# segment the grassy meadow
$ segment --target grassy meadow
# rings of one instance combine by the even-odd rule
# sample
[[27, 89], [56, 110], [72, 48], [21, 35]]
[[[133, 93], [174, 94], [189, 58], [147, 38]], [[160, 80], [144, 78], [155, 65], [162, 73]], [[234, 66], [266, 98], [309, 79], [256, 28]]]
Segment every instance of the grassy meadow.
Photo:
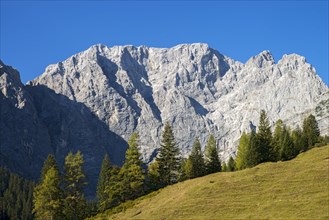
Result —
[[182, 182], [157, 191], [133, 201], [129, 201], [111, 210], [108, 210], [104, 213], [98, 215], [93, 219], [157, 219], [161, 220], [172, 219], [329, 219], [329, 145], [312, 149], [299, 155], [291, 161], [271, 163], [264, 163], [252, 168], [234, 172], [230, 172], [218, 173]]

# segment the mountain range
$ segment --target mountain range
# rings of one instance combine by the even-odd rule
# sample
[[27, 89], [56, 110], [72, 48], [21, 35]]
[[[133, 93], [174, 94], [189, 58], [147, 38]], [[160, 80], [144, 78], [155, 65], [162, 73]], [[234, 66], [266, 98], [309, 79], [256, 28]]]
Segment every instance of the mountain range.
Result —
[[215, 136], [221, 159], [226, 161], [230, 155], [235, 156], [239, 138], [243, 131], [248, 131], [253, 127], [257, 127], [260, 111], [264, 108], [273, 127], [276, 120], [281, 119], [292, 128], [301, 125], [304, 118], [310, 114], [315, 114], [322, 135], [329, 134], [329, 90], [317, 74], [315, 69], [306, 61], [305, 57], [295, 54], [285, 55], [276, 63], [270, 51], [264, 51], [250, 59], [244, 64], [221, 54], [216, 50], [203, 43], [177, 45], [171, 48], [160, 48], [125, 46], [108, 47], [103, 45], [96, 45], [61, 62], [48, 66], [43, 74], [24, 85], [17, 70], [0, 61], [1, 137], [0, 164], [24, 176], [36, 179], [47, 155], [52, 152], [62, 165], [67, 152], [80, 150], [83, 154], [86, 164], [85, 169], [88, 178], [90, 195], [94, 192], [103, 154], [108, 153], [112, 162], [118, 165], [122, 164], [129, 137], [136, 130], [141, 138], [140, 150], [146, 163], [151, 162], [158, 153], [163, 125], [168, 122], [172, 125], [176, 140], [183, 156], [187, 156], [195, 138], [198, 136], [203, 147], [211, 133]]

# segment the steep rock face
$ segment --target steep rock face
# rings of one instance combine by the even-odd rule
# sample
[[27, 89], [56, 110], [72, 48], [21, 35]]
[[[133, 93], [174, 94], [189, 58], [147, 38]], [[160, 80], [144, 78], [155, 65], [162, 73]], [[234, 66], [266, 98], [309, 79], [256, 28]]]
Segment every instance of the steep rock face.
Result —
[[272, 124], [280, 118], [293, 127], [301, 124], [304, 117], [311, 113], [316, 114], [322, 134], [328, 134], [329, 120], [328, 102], [329, 98], [328, 88], [321, 80], [312, 66], [306, 62], [305, 58], [296, 54], [286, 55], [276, 64], [269, 51], [264, 51], [243, 64], [225, 56], [212, 49], [206, 44], [191, 44], [189, 45], [179, 45], [169, 49], [127, 46], [117, 46], [110, 48], [103, 45], [96, 45], [57, 64], [48, 66], [42, 75], [29, 83], [32, 87], [38, 85], [43, 85], [66, 97], [71, 100], [85, 104], [96, 117], [107, 125], [108, 129], [127, 140], [132, 132], [136, 130], [140, 133], [142, 145], [141, 150], [146, 162], [152, 159], [158, 147], [163, 124], [168, 121], [172, 124], [178, 144], [183, 154], [187, 155], [194, 138], [198, 136], [204, 146], [209, 133], [213, 133], [216, 137], [223, 160], [235, 152], [238, 140], [242, 132], [249, 129], [251, 123], [258, 125], [259, 113], [261, 109], [266, 110]]
[[21, 83], [18, 71], [11, 67], [4, 65], [0, 60], [0, 104], [1, 113], [0, 128], [1, 132], [0, 137], [1, 142], [0, 153], [0, 166], [5, 166], [14, 170], [23, 176], [35, 179], [39, 176], [37, 172], [42, 165], [44, 159], [51, 150], [50, 143], [50, 139], [47, 130], [39, 118], [36, 110], [33, 104], [33, 99], [29, 93], [24, 89], [24, 85]]
[[64, 160], [69, 151], [77, 152], [79, 150], [83, 153], [85, 162], [85, 171], [89, 185], [87, 187], [87, 196], [92, 196], [95, 192], [102, 159], [107, 152], [112, 162], [118, 165], [122, 164], [127, 144], [123, 139], [114, 133], [108, 130], [106, 124], [98, 119], [84, 104], [73, 101], [63, 95], [57, 94], [49, 88], [42, 85], [34, 86], [25, 86], [20, 82], [19, 73], [15, 70], [1, 63], [1, 76], [0, 80], [1, 92], [1, 120], [0, 124], [1, 128], [1, 146], [0, 157], [1, 165], [21, 174], [22, 176], [36, 180], [39, 176], [44, 161], [48, 154], [54, 154], [60, 166], [64, 165]]

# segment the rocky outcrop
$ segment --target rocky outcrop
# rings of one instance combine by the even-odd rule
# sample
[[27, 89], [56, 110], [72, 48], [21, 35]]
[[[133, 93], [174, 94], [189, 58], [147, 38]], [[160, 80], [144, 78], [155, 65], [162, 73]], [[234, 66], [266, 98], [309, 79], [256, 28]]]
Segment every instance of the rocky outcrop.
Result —
[[306, 62], [305, 58], [296, 54], [285, 55], [276, 64], [270, 51], [264, 51], [243, 64], [221, 54], [206, 44], [184, 44], [169, 48], [157, 48], [126, 46], [117, 46], [110, 48], [103, 45], [96, 45], [57, 64], [48, 66], [42, 75], [29, 83], [33, 87], [39, 85], [43, 85], [75, 102], [83, 103], [99, 120], [105, 123], [108, 129], [127, 140], [133, 131], [138, 131], [141, 136], [141, 151], [146, 162], [152, 160], [158, 148], [162, 129], [165, 122], [169, 121], [173, 126], [177, 142], [184, 157], [188, 154], [194, 138], [198, 136], [204, 146], [209, 133], [213, 133], [216, 137], [222, 158], [226, 159], [236, 151], [237, 143], [242, 131], [250, 129], [250, 123], [257, 126], [260, 109], [266, 110], [273, 126], [279, 118], [292, 127], [300, 125], [304, 117], [311, 113], [316, 114], [322, 134], [328, 134], [328, 123], [329, 115], [328, 108], [329, 92], [328, 88], [321, 80], [312, 66]]

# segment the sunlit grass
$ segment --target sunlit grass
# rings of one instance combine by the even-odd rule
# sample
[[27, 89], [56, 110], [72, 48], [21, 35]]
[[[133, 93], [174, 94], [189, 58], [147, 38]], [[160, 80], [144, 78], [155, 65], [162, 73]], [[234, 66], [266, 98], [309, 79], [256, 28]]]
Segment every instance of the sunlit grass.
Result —
[[273, 163], [265, 163], [253, 168], [231, 173], [219, 173], [183, 182], [170, 186], [139, 199], [125, 204], [114, 210], [109, 210], [102, 214], [98, 215], [95, 219], [329, 219], [329, 146], [319, 148], [315, 148], [307, 152], [301, 154], [296, 158], [290, 161]]

